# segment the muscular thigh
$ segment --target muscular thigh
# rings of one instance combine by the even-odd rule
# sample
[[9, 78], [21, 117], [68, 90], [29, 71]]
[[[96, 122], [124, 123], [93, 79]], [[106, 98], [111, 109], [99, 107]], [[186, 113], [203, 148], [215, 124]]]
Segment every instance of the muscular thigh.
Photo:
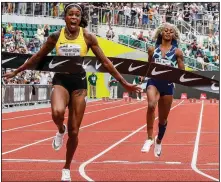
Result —
[[52, 111], [55, 110], [59, 110], [57, 111], [64, 110], [67, 106], [69, 102], [70, 97], [68, 92], [67, 89], [66, 89], [62, 86], [58, 85], [54, 85], [53, 88], [51, 96], [51, 103]]
[[156, 107], [158, 101], [160, 97], [160, 94], [156, 86], [157, 85], [155, 85], [150, 82], [148, 82], [147, 85], [147, 95], [148, 105], [150, 105]]
[[87, 94], [87, 90], [85, 89], [78, 89], [80, 90], [76, 90], [71, 93], [71, 100], [68, 107], [69, 107], [69, 113], [68, 128], [71, 129], [75, 129], [80, 127], [82, 119], [83, 119], [84, 114], [86, 106]]

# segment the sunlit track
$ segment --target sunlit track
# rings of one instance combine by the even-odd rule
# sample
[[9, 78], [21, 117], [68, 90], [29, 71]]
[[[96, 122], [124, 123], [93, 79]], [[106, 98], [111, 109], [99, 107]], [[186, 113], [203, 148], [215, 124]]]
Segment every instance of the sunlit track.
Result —
[[[22, 118], [31, 117], [39, 115], [50, 114], [52, 113], [50, 112], [41, 112], [43, 113], [31, 114], [29, 116], [29, 114], [21, 116], [19, 116], [11, 118], [8, 118], [4, 119], [3, 117], [2, 121], [10, 120]], [[87, 106], [87, 108], [97, 106], [111, 104], [116, 103], [122, 101], [122, 99], [120, 99], [116, 101], [110, 101], [106, 103], [98, 104], [91, 104]], [[29, 110], [30, 112], [32, 111], [30, 110]], [[47, 109], [49, 108], [44, 108]]]
[[[80, 130], [84, 128], [89, 128], [87, 127], [93, 126], [95, 125], [103, 122], [106, 121], [119, 117], [135, 112], [146, 108], [146, 106], [143, 107], [129, 111], [130, 112], [124, 112], [123, 114], [115, 115], [114, 115], [111, 117], [106, 118], [102, 120], [97, 121], [87, 125], [85, 125], [81, 127], [80, 126]], [[55, 136], [47, 138], [46, 138], [35, 142], [24, 146], [20, 147], [16, 149], [11, 150], [6, 152], [3, 152], [2, 155], [3, 155], [17, 151], [39, 143], [52, 139]], [[126, 105], [132, 105], [136, 103], [136, 102], [134, 103], [130, 103]], [[30, 127], [28, 126], [23, 126], [22, 128], [26, 127]], [[21, 129], [21, 127], [19, 128], [15, 128], [17, 129]], [[13, 129], [9, 130], [12, 131], [12, 130]], [[47, 122], [49, 122], [48, 120]], [[13, 130], [15, 130], [14, 128]]]
[[[191, 162], [199, 120], [200, 112], [202, 103], [190, 103], [186, 101], [182, 102], [178, 99], [173, 104], [172, 108], [179, 104], [181, 104], [171, 112], [169, 118], [169, 127], [163, 145], [163, 153], [161, 158], [157, 159], [153, 156], [153, 148], [147, 155], [140, 152], [143, 143], [146, 136], [145, 119], [147, 105], [147, 101], [139, 102], [133, 100], [131, 103], [119, 102], [109, 105], [110, 102], [101, 101], [98, 105], [86, 111], [84, 121], [79, 136], [79, 145], [72, 163], [71, 173], [72, 181], [86, 181], [81, 176], [79, 170], [81, 166], [89, 161], [96, 156], [100, 156], [86, 165], [85, 172], [89, 177], [95, 181], [157, 181], [164, 179], [164, 181], [208, 181], [208, 178], [197, 173], [191, 168]], [[44, 121], [44, 115], [35, 115], [36, 121], [26, 125], [33, 125], [27, 127], [15, 129], [10, 132], [3, 132], [2, 137], [2, 177], [3, 181], [12, 181], [16, 179], [20, 181], [56, 181], [60, 180], [61, 170], [64, 163], [65, 151], [65, 146], [58, 152], [54, 152], [51, 147], [51, 141], [56, 131], [54, 124], [49, 122], [37, 124]], [[198, 159], [196, 164], [199, 170], [216, 179], [219, 179], [219, 162], [218, 157], [219, 139], [219, 132], [217, 129], [219, 118], [217, 113], [218, 105], [205, 103], [203, 115], [201, 136], [199, 145]], [[17, 119], [17, 123], [22, 123], [20, 127], [26, 126], [24, 121]], [[2, 122], [4, 129], [7, 124], [14, 122]], [[155, 125], [154, 134], [158, 132]], [[113, 149], [112, 147], [115, 143], [119, 143]], [[213, 114], [213, 118], [209, 116], [209, 113]], [[211, 155], [204, 155], [205, 151]], [[67, 135], [64, 140], [67, 141]], [[8, 129], [16, 128], [15, 126]], [[138, 133], [136, 129], [140, 129]], [[110, 151], [106, 151], [109, 147]], [[102, 152], [102, 156], [98, 155]], [[131, 137], [126, 137], [133, 134]]]
[[[2, 131], [2, 133], [3, 133], [16, 130], [23, 128], [26, 128], [32, 126], [43, 124], [48, 123], [54, 120], [46, 120], [48, 121], [39, 122], [34, 124], [22, 126], [18, 127], [5, 130]], [[89, 112], [86, 112], [85, 115], [98, 112], [107, 110], [121, 107], [134, 104], [141, 102], [142, 101], [137, 101], [139, 102], [128, 103], [130, 104], [126, 103], [128, 104], [122, 104], [118, 106], [109, 107], [102, 109]], [[64, 118], [68, 118], [67, 116]]]

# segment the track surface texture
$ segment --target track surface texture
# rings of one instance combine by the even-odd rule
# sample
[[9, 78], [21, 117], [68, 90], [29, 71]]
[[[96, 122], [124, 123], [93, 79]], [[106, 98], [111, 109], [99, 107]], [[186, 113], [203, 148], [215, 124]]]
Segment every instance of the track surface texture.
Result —
[[[162, 154], [158, 159], [153, 154], [154, 144], [149, 153], [142, 153], [141, 149], [147, 137], [146, 130], [146, 119], [147, 101], [140, 101], [132, 100], [130, 103], [123, 100], [115, 101], [97, 101], [88, 103], [80, 130], [78, 147], [71, 165], [71, 173], [72, 181], [85, 181], [89, 180], [98, 181], [219, 181], [219, 104], [215, 103], [211, 103], [207, 100], [194, 103], [188, 101], [174, 100], [168, 120], [168, 127], [162, 143]], [[52, 120], [50, 108], [37, 109], [5, 113], [2, 114], [2, 181], [60, 181], [61, 177], [61, 171], [64, 164], [66, 148], [67, 135], [65, 136], [63, 147], [57, 152], [53, 150], [51, 144], [57, 130], [55, 125]], [[156, 111], [156, 116], [154, 124], [154, 135], [158, 134], [158, 114]], [[68, 110], [65, 115], [65, 123], [67, 122]]]

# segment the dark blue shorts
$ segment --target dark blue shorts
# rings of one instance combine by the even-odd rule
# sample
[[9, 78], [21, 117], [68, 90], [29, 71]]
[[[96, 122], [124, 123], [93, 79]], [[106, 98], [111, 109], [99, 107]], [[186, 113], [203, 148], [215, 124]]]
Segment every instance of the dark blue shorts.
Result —
[[142, 20], [142, 24], [148, 24], [148, 17], [147, 16], [143, 16]]
[[160, 94], [160, 96], [171, 95], [173, 95], [174, 91], [174, 84], [171, 82], [170, 82], [163, 80], [150, 79], [147, 81], [147, 85], [146, 88], [150, 85], [152, 85], [156, 87]]

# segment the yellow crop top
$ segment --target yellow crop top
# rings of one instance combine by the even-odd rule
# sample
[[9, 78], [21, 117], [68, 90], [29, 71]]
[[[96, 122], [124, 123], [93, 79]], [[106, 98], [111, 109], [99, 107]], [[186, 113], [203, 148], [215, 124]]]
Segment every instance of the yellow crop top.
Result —
[[70, 40], [65, 37], [65, 32], [64, 34], [65, 29], [64, 26], [61, 30], [58, 40], [56, 44], [56, 54], [59, 56], [79, 56], [83, 57], [86, 56], [87, 52], [88, 52], [88, 48], [86, 43], [84, 39], [83, 30], [82, 26], [81, 28], [80, 26], [80, 31], [78, 37], [74, 40]]

